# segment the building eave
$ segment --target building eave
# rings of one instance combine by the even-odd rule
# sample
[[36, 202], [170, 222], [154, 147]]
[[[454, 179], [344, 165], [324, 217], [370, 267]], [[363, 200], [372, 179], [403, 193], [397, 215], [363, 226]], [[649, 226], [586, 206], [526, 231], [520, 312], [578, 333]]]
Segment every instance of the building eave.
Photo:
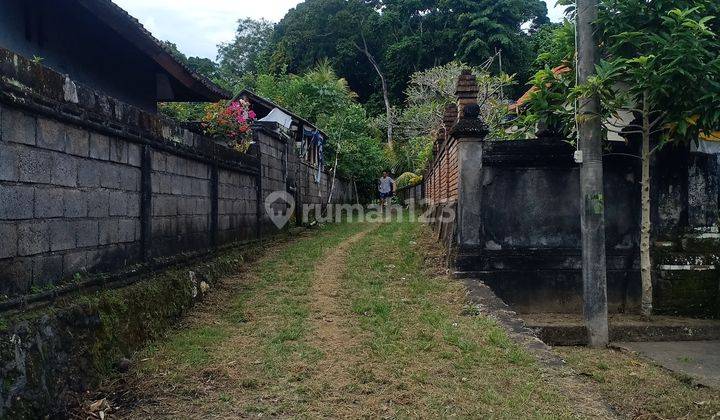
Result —
[[194, 100], [199, 102], [206, 101], [213, 102], [230, 98], [231, 94], [203, 76], [195, 72], [176, 59], [170, 51], [157, 39], [136, 19], [123, 9], [110, 0], [75, 0], [79, 4], [95, 15], [98, 19], [127, 40], [149, 57], [178, 82], [197, 96]]

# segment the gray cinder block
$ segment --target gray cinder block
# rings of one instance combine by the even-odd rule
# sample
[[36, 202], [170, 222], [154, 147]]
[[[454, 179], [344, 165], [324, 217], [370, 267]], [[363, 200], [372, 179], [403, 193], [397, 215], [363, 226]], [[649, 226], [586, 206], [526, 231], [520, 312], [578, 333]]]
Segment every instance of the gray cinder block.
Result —
[[127, 206], [126, 193], [123, 191], [111, 191], [109, 194], [109, 216], [125, 216], [127, 213]]
[[24, 113], [4, 107], [1, 118], [2, 122], [2, 140], [4, 141], [24, 144], [35, 145], [36, 141], [36, 119]]
[[114, 162], [120, 163], [124, 163], [124, 164], [128, 162], [128, 144], [123, 140], [119, 138], [111, 138], [110, 141], [110, 160]]
[[18, 162], [18, 156], [16, 150], [12, 145], [5, 143], [0, 143], [0, 181], [16, 181], [19, 179]]
[[86, 217], [88, 212], [88, 205], [86, 196], [87, 192], [77, 190], [65, 189], [63, 192], [64, 216], [73, 218]]
[[51, 181], [54, 184], [69, 187], [74, 187], [77, 185], [78, 171], [78, 163], [75, 157], [59, 153], [55, 153], [53, 157], [53, 161]]
[[94, 159], [105, 160], [109, 160], [110, 154], [110, 139], [106, 136], [99, 134], [95, 133], [91, 133], [89, 140], [89, 156]]
[[99, 244], [104, 245], [118, 243], [119, 241], [119, 223], [117, 219], [108, 219], [106, 220], [101, 220], [99, 223]]
[[18, 229], [18, 254], [21, 256], [28, 256], [48, 252], [50, 248], [50, 236], [47, 222], [34, 220], [20, 223]]
[[28, 219], [33, 217], [34, 201], [34, 187], [26, 185], [0, 185], [0, 211], [0, 219]]
[[0, 259], [15, 257], [17, 254], [17, 223], [12, 222], [8, 223], [0, 223]]
[[21, 182], [40, 183], [50, 183], [52, 174], [51, 169], [53, 165], [53, 160], [51, 152], [37, 149], [24, 147], [18, 151], [18, 159], [19, 179]]
[[34, 211], [34, 218], [51, 218], [63, 216], [64, 211], [63, 204], [63, 189], [57, 188], [39, 188], [41, 187], [35, 189]]
[[51, 251], [61, 251], [71, 249], [76, 246], [75, 235], [75, 225], [73, 222], [66, 220], [61, 219], [57, 220], [49, 221], [50, 231], [50, 247]]
[[65, 151], [70, 154], [82, 157], [88, 157], [89, 153], [89, 143], [90, 133], [84, 130], [72, 127], [67, 127], [65, 135], [66, 135], [65, 145], [66, 143]]
[[88, 217], [107, 217], [109, 214], [109, 192], [105, 190], [96, 190], [88, 192]]
[[75, 228], [77, 232], [77, 247], [89, 247], [98, 245], [99, 224], [97, 220], [83, 220], [75, 222]]
[[38, 147], [59, 151], [65, 151], [65, 130], [64, 126], [56, 121], [44, 118], [38, 118], [37, 123], [37, 139], [36, 143]]

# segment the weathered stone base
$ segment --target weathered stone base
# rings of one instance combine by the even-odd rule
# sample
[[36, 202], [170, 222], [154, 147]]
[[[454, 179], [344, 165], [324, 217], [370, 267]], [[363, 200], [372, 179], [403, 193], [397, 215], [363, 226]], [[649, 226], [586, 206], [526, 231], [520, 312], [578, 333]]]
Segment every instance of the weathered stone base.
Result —
[[247, 257], [258, 254], [256, 245], [229, 249], [190, 266], [176, 267], [121, 289], [92, 292], [66, 297], [49, 307], [0, 316], [0, 418], [39, 418], [41, 413], [62, 415], [74, 394], [84, 392], [106, 374], [112, 371], [121, 359], [128, 356], [146, 342], [158, 336], [202, 297], [205, 290], [213, 289], [220, 278], [238, 271]]
[[[627, 342], [648, 341], [653, 342], [676, 341], [693, 341], [720, 340], [720, 321], [714, 320], [695, 319], [664, 316], [654, 316], [648, 320], [640, 316], [626, 315], [616, 315], [610, 317], [609, 330], [611, 342]], [[534, 331], [541, 340], [549, 345], [575, 346], [587, 344], [587, 331], [583, 323], [582, 315], [562, 314], [526, 314], [521, 316], [527, 327]]]

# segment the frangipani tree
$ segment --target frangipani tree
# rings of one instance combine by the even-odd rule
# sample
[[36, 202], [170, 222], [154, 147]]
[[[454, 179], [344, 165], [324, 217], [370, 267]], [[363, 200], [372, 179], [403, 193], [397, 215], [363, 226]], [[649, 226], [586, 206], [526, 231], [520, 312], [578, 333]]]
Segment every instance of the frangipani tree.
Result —
[[[642, 163], [641, 224], [640, 244], [642, 289], [642, 313], [649, 316], [652, 312], [652, 270], [650, 250], [651, 218], [650, 185], [650, 160], [652, 152], [667, 143], [697, 141], [700, 134], [720, 127], [720, 39], [710, 26], [715, 16], [708, 14], [719, 7], [711, 1], [701, 0], [687, 1], [665, 0], [605, 0], [600, 3], [599, 25], [601, 33], [604, 60], [598, 66], [598, 75], [583, 86], [575, 88], [573, 97], [582, 99], [594, 93], [599, 95], [603, 105], [605, 126], [608, 131], [617, 131], [626, 136], [635, 135], [642, 139], [641, 156]], [[635, 118], [631, 123], [620, 123], [622, 111], [631, 113]], [[681, 2], [686, 8], [677, 8]]]

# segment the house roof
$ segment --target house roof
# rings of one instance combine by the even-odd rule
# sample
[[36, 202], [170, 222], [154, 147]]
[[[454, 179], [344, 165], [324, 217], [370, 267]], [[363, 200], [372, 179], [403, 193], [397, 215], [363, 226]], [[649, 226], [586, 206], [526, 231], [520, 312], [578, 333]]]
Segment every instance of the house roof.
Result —
[[231, 94], [218, 86], [203, 76], [193, 71], [182, 63], [134, 17], [110, 0], [75, 0], [78, 4], [82, 6], [104, 23], [135, 46], [154, 61], [172, 77], [191, 92], [195, 96], [187, 100], [206, 101], [216, 101], [230, 98]]
[[[235, 95], [233, 99], [237, 99], [243, 97], [250, 101], [253, 106], [253, 110], [257, 113], [259, 117], [262, 117], [268, 113], [274, 108], [276, 108], [291, 116], [296, 123], [308, 126], [319, 131], [325, 138], [329, 137], [321, 130], [320, 130], [313, 124], [304, 118], [267, 99], [260, 96], [248, 89], [244, 89], [236, 95]], [[257, 109], [258, 105], [264, 108], [264, 110]]]

